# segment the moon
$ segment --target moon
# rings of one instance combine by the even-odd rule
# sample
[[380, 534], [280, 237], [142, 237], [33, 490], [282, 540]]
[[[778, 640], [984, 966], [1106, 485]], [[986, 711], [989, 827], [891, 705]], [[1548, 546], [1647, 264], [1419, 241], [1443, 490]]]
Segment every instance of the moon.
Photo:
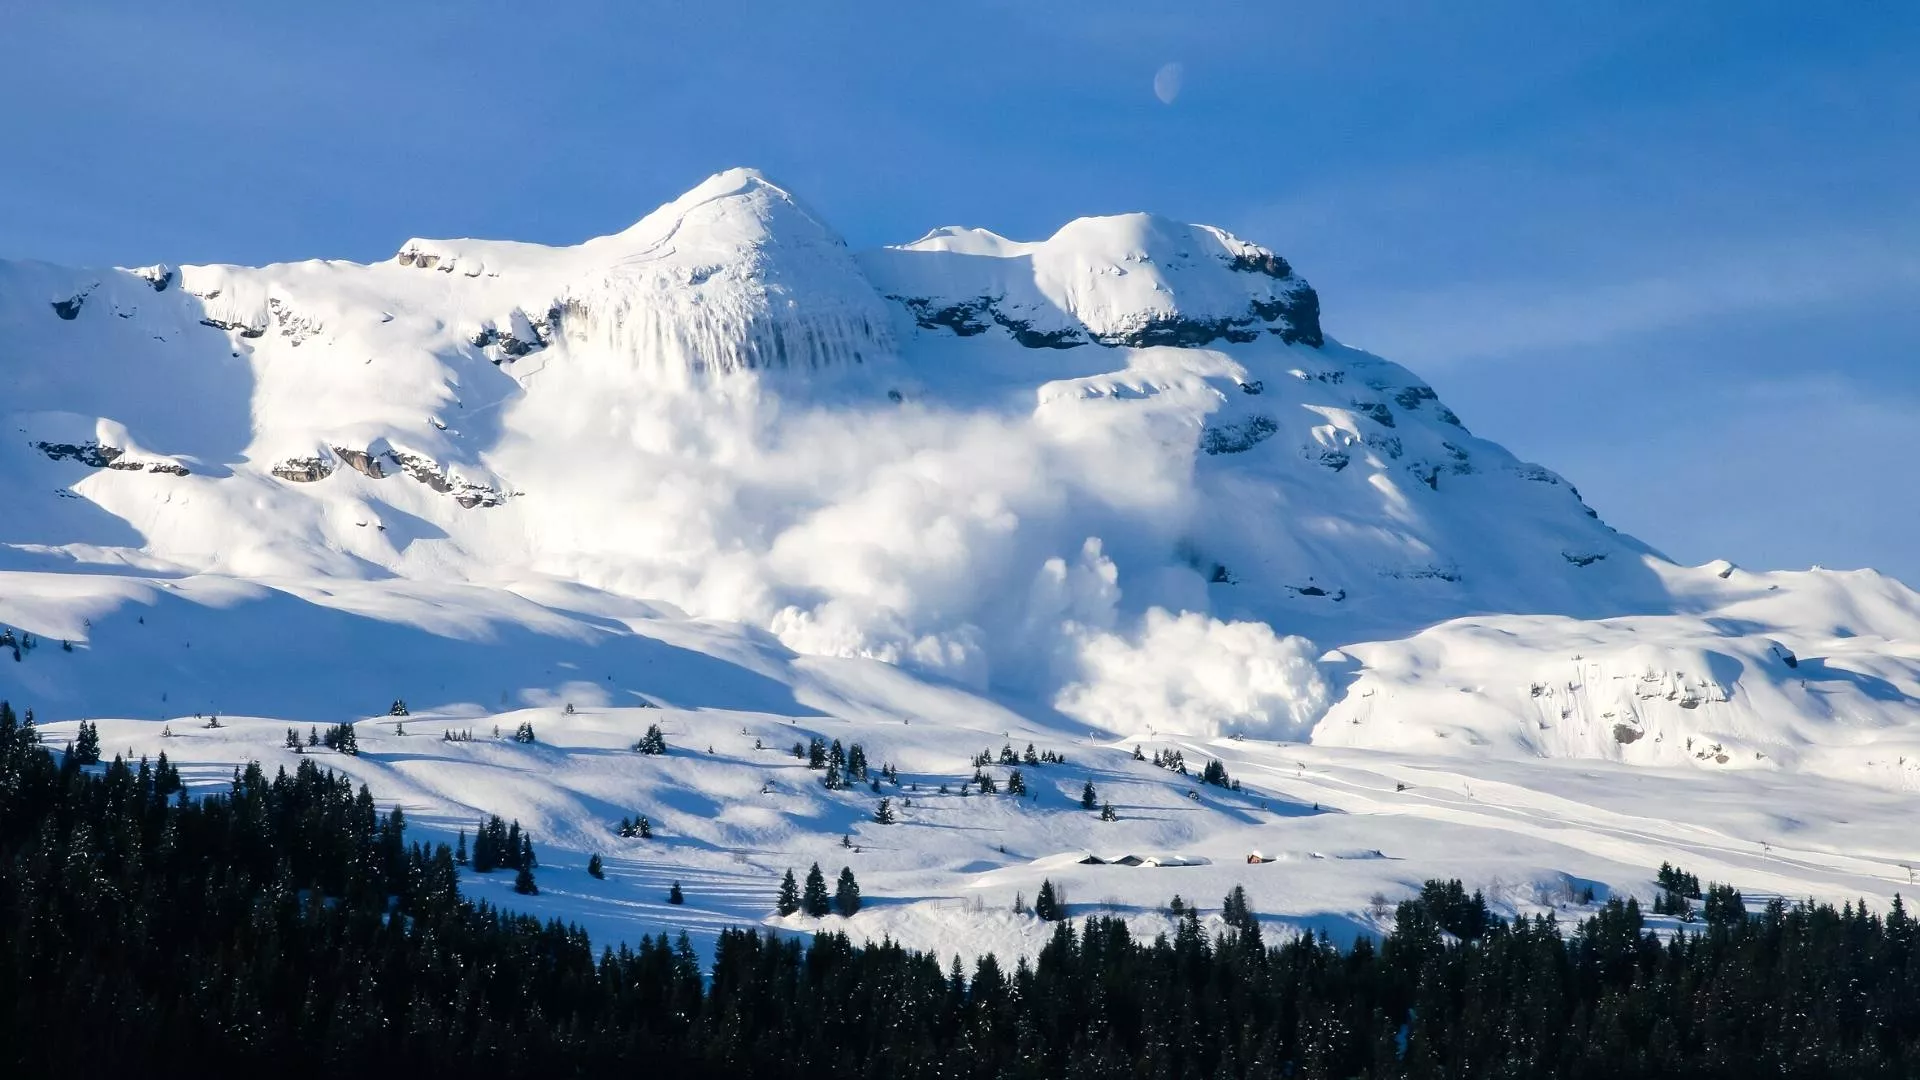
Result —
[[1177, 62], [1170, 62], [1160, 67], [1153, 77], [1153, 93], [1164, 104], [1172, 104], [1181, 92], [1184, 69], [1183, 65]]

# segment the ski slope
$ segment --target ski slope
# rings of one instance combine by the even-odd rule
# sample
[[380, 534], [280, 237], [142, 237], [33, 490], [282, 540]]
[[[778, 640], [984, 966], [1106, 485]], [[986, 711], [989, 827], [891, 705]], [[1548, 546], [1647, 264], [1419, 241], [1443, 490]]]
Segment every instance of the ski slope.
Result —
[[[1475, 436], [1413, 372], [1327, 336], [1314, 289], [1281, 255], [1216, 229], [1140, 214], [1081, 219], [1030, 243], [952, 226], [900, 246], [855, 253], [794, 195], [752, 170], [731, 170], [613, 234], [558, 248], [498, 241], [410, 239], [385, 261], [89, 270], [0, 260], [0, 617], [21, 657], [0, 656], [0, 696], [34, 707], [55, 737], [97, 717], [110, 750], [168, 754], [211, 784], [242, 760], [286, 763], [285, 727], [360, 720], [362, 756], [331, 760], [444, 836], [490, 812], [519, 818], [540, 843], [542, 896], [513, 902], [583, 920], [603, 936], [763, 920], [783, 870], [853, 865], [872, 902], [852, 928], [938, 949], [1028, 949], [1043, 931], [1010, 907], [1051, 877], [1079, 910], [1113, 907], [1151, 927], [1173, 892], [1212, 905], [1235, 882], [1275, 921], [1350, 935], [1378, 926], [1370, 898], [1456, 875], [1513, 910], [1649, 888], [1650, 868], [1669, 858], [1753, 892], [1885, 900], [1910, 877], [1892, 829], [1920, 758], [1920, 595], [1876, 573], [1681, 566], [1606, 525], [1564, 478]], [[902, 771], [902, 823], [873, 825], [871, 789], [829, 792], [785, 751], [812, 734], [858, 742]], [[1064, 752], [1069, 763], [1030, 771], [1035, 797], [938, 795], [1005, 741]], [[1134, 745], [1223, 762], [1245, 790], [1234, 794], [1132, 760]], [[664, 723], [675, 753], [651, 759], [627, 750], [649, 723]], [[661, 832], [650, 846], [611, 833], [625, 814], [648, 813]], [[1086, 779], [1116, 806], [1114, 823], [1078, 807]], [[532, 748], [490, 737], [526, 719], [541, 733]], [[404, 737], [378, 716], [398, 697], [414, 708]], [[1081, 865], [1089, 852], [1185, 865]], [[609, 860], [604, 884], [581, 871], [590, 852]], [[687, 886], [684, 909], [663, 904], [672, 879]]]

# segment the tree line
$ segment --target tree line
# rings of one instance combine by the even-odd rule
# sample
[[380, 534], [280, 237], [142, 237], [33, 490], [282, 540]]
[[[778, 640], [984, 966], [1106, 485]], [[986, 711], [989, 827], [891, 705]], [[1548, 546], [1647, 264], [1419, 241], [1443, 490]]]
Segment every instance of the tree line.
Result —
[[[1898, 1077], [1920, 1075], [1920, 927], [1897, 900], [1890, 911], [1779, 902], [1662, 937], [1650, 933], [1634, 900], [1609, 900], [1593, 917], [1567, 924], [1550, 915], [1502, 921], [1456, 883], [1437, 883], [1400, 905], [1392, 933], [1343, 948], [1316, 934], [1267, 941], [1242, 892], [1228, 896], [1223, 930], [1184, 904], [1171, 933], [1144, 939], [1117, 918], [1060, 919], [1034, 959], [949, 961], [887, 942], [859, 945], [830, 932], [806, 940], [745, 929], [723, 931], [707, 967], [685, 938], [657, 936], [597, 953], [582, 930], [463, 899], [451, 850], [408, 841], [401, 811], [379, 812], [368, 791], [306, 759], [292, 772], [239, 767], [223, 791], [193, 799], [166, 761], [88, 765], [40, 746], [34, 729], [0, 706], [0, 1066], [9, 1075], [258, 1068], [433, 1076], [614, 1075], [643, 1071], [689, 1077], [1160, 1077], [1427, 1078], [1450, 1077]], [[826, 890], [824, 873], [796, 898], [817, 908]]]

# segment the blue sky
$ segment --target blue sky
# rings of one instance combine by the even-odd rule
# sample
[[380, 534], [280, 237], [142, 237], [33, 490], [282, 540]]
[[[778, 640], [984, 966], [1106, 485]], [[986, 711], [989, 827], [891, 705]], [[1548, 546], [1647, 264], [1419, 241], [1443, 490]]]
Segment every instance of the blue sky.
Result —
[[[913, 238], [935, 224], [973, 224], [1028, 238], [1081, 214], [1147, 209], [1219, 225], [1283, 251], [1321, 290], [1330, 331], [1426, 375], [1475, 430], [1568, 475], [1607, 519], [1687, 562], [1723, 556], [1753, 567], [1877, 565], [1920, 585], [1920, 36], [1920, 4], [1727, 2], [1546, 5], [1530, 2], [800, 4], [506, 3], [24, 2], [0, 10], [10, 67], [0, 118], [0, 256], [117, 264], [386, 257], [408, 237], [470, 235], [566, 243], [617, 229], [721, 167], [751, 163], [797, 191], [858, 246]], [[1156, 70], [1182, 64], [1182, 92], [1167, 105], [1152, 93]]]

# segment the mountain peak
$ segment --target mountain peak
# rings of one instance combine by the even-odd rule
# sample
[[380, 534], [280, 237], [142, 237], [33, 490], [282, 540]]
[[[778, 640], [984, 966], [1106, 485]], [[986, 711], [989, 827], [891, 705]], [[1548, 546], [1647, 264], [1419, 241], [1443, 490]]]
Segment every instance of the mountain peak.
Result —
[[921, 329], [968, 335], [999, 327], [1025, 345], [1063, 349], [1085, 344], [1195, 346], [1217, 342], [1248, 343], [1269, 334], [1286, 343], [1323, 344], [1317, 293], [1279, 255], [1212, 226], [1190, 225], [1147, 212], [1076, 218], [1042, 241], [1015, 241], [983, 229], [943, 226], [912, 242], [866, 254], [863, 265], [888, 297], [906, 306]]

